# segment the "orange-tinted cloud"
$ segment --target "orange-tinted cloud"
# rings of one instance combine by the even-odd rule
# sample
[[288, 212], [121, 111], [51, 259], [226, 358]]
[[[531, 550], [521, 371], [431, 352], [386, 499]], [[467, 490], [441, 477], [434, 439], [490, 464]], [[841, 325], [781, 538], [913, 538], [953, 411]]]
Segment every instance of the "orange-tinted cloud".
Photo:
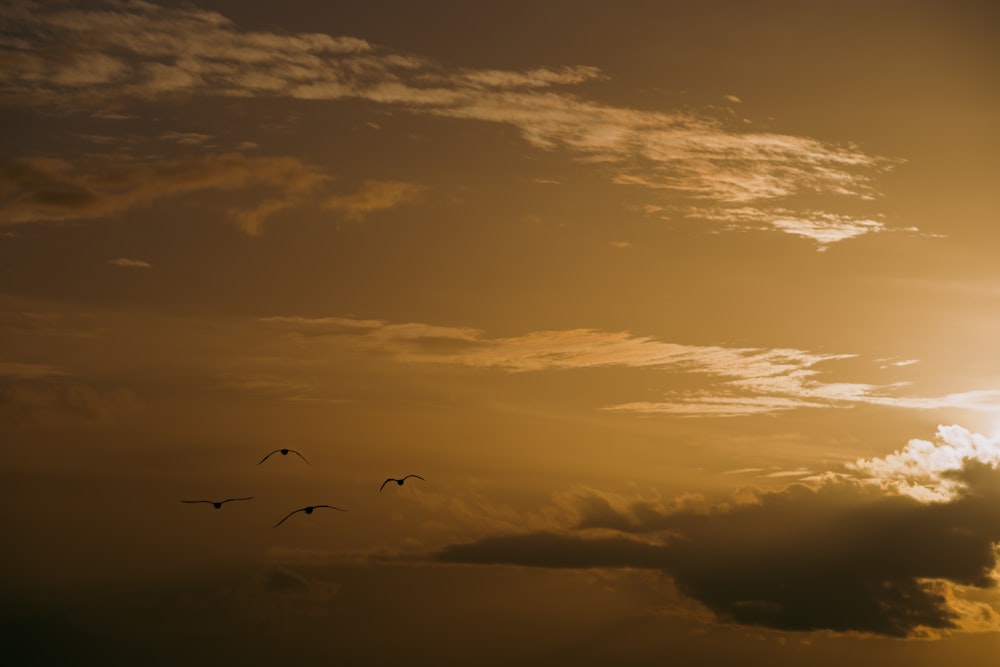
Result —
[[117, 259], [108, 260], [108, 263], [123, 268], [132, 268], [147, 269], [152, 268], [152, 264], [144, 260], [139, 260], [127, 258], [115, 258]]
[[[641, 400], [605, 406], [614, 411], [694, 417], [734, 417], [807, 408], [849, 408], [860, 404], [907, 409], [955, 408], [985, 412], [1000, 412], [1000, 390], [976, 390], [936, 396], [903, 396], [898, 393], [907, 385], [834, 380], [835, 362], [856, 356], [851, 354], [818, 354], [791, 348], [738, 348], [676, 344], [626, 332], [611, 332], [583, 329], [532, 332], [519, 336], [492, 339], [476, 328], [332, 317], [314, 318], [281, 316], [261, 319], [268, 328], [296, 339], [296, 346], [309, 345], [315, 359], [337, 348], [376, 352], [407, 363], [451, 364], [513, 372], [535, 372], [585, 368], [620, 367], [668, 371], [710, 381], [707, 386], [669, 392], [654, 400]], [[820, 368], [831, 363], [829, 372]]]
[[[820, 193], [855, 202], [878, 197], [877, 176], [897, 162], [867, 153], [857, 146], [732, 126], [708, 113], [651, 111], [604, 104], [565, 92], [567, 88], [606, 76], [597, 68], [585, 66], [507, 70], [449, 69], [419, 56], [395, 53], [357, 38], [308, 33], [290, 35], [242, 30], [226, 17], [206, 10], [166, 8], [144, 3], [110, 5], [103, 11], [37, 7], [20, 3], [8, 13], [7, 22], [34, 35], [12, 46], [5, 55], [10, 65], [0, 77], [0, 98], [11, 104], [47, 105], [62, 108], [113, 111], [132, 101], [148, 101], [179, 94], [324, 100], [360, 99], [418, 113], [514, 126], [529, 144], [543, 150], [563, 149], [583, 162], [599, 161], [617, 183], [664, 191], [700, 206], [728, 206]], [[834, 212], [790, 212], [767, 219], [772, 229], [817, 240], [822, 246], [883, 228], [884, 223], [871, 217], [857, 218]], [[236, 216], [249, 233], [259, 232], [260, 217], [282, 207], [282, 200], [273, 200], [259, 210]], [[334, 199], [332, 204], [365, 215], [364, 203]]]
[[230, 214], [248, 234], [260, 234], [266, 217], [275, 211], [297, 205], [330, 177], [319, 168], [290, 157], [247, 157], [239, 153], [221, 154], [154, 161], [122, 161], [109, 158], [83, 160], [75, 163], [54, 158], [18, 158], [0, 165], [0, 193], [4, 201], [0, 209], [0, 224], [10, 224], [100, 217], [150, 205], [162, 199], [214, 190], [255, 192], [259, 189], [277, 191], [276, 197], [255, 206], [231, 210]]
[[135, 397], [129, 390], [103, 390], [77, 382], [48, 382], [17, 382], [0, 387], [0, 425], [17, 427], [26, 424], [49, 427], [80, 420], [89, 421], [105, 419], [123, 414], [135, 405]]
[[350, 194], [333, 196], [325, 200], [324, 204], [326, 208], [340, 210], [348, 220], [360, 221], [369, 215], [376, 212], [391, 209], [414, 201], [423, 191], [422, 187], [412, 183], [396, 181], [366, 181], [358, 192]]
[[1000, 610], [969, 598], [967, 591], [995, 587], [1000, 535], [1000, 467], [967, 457], [950, 472], [958, 483], [956, 495], [945, 501], [929, 503], [843, 477], [827, 478], [815, 484], [794, 484], [780, 490], [756, 492], [741, 500], [714, 505], [666, 504], [640, 501], [624, 504], [596, 495], [580, 499], [578, 523], [562, 531], [510, 533], [445, 547], [433, 557], [447, 563], [498, 564], [552, 568], [650, 568], [668, 573], [682, 593], [711, 610], [719, 621], [781, 630], [855, 632], [896, 637], [921, 636], [949, 630], [995, 630], [1000, 627]]

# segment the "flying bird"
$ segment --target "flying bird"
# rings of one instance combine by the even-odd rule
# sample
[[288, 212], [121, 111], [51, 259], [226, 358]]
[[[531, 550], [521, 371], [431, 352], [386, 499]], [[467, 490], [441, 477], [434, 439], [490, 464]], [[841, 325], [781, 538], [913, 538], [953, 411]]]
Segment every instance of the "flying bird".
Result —
[[232, 498], [220, 501], [202, 500], [183, 500], [180, 502], [187, 503], [208, 503], [213, 505], [215, 509], [220, 509], [222, 505], [228, 502], [250, 500], [254, 497], [246, 497], [244, 498]]
[[402, 486], [405, 480], [411, 477], [414, 477], [423, 481], [427, 481], [422, 477], [415, 474], [410, 474], [398, 479], [396, 478], [387, 478], [381, 485], [379, 490], [381, 491], [387, 483], [391, 482], [395, 482], [397, 485]]
[[315, 509], [320, 508], [329, 508], [344, 512], [349, 511], [347, 510], [329, 505], [317, 505], [315, 506], [309, 506], [292, 511], [272, 527], [278, 526], [294, 514], [298, 512], [304, 512], [307, 514], [312, 514]]
[[274, 454], [280, 452], [284, 456], [290, 453], [293, 453], [300, 457], [304, 461], [308, 464], [308, 460], [299, 452], [295, 450], [287, 448], [280, 448], [282, 449], [277, 449], [271, 452], [262, 459], [258, 464], [259, 465], [261, 464]]

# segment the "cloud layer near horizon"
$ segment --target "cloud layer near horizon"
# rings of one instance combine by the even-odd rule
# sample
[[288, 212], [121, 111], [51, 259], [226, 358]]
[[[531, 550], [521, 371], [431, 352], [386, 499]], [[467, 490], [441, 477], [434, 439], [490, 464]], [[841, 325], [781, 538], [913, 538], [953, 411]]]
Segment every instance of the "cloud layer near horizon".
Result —
[[[1000, 610], [990, 604], [972, 601], [969, 591], [996, 587], [1000, 533], [1000, 467], [969, 455], [954, 457], [946, 473], [955, 483], [953, 498], [929, 503], [839, 474], [812, 485], [794, 484], [780, 490], [756, 491], [725, 503], [625, 501], [594, 493], [579, 497], [575, 524], [565, 530], [489, 536], [474, 542], [448, 545], [433, 557], [440, 562], [558, 568], [647, 568], [667, 572], [681, 592], [711, 610], [721, 621], [793, 631], [825, 630], [902, 637], [952, 630], [995, 630], [1000, 628]], [[964, 428], [943, 426], [932, 449], [950, 449], [973, 436]], [[995, 460], [1000, 452], [1000, 442], [987, 441]]]

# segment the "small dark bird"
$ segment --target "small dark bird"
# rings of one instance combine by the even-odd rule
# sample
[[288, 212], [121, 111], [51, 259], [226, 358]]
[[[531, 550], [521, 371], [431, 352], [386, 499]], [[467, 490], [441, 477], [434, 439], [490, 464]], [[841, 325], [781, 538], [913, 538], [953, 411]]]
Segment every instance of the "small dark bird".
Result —
[[287, 448], [281, 448], [273, 451], [264, 457], [258, 464], [259, 465], [261, 464], [274, 454], [280, 452], [284, 456], [290, 453], [293, 453], [299, 456], [304, 461], [308, 464], [309, 463], [302, 454], [295, 450]]
[[423, 477], [415, 474], [410, 474], [398, 479], [394, 478], [387, 478], [381, 485], [379, 490], [381, 491], [387, 483], [391, 482], [395, 482], [397, 485], [402, 486], [405, 480], [412, 477], [425, 481]]
[[307, 514], [312, 514], [315, 509], [320, 508], [329, 508], [344, 512], [349, 511], [347, 510], [329, 505], [318, 505], [316, 506], [309, 506], [292, 511], [272, 527], [277, 527], [295, 513], [300, 512], [304, 512]]
[[220, 501], [200, 500], [183, 500], [180, 502], [187, 503], [208, 503], [213, 505], [215, 509], [220, 509], [223, 504], [228, 502], [250, 500], [254, 497], [246, 497], [244, 498], [233, 498]]

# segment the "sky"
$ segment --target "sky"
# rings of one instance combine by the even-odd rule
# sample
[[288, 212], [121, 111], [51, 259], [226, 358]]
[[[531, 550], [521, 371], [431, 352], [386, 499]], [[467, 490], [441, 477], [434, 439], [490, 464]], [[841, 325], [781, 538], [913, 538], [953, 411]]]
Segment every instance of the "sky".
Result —
[[987, 664], [1000, 648], [1000, 361], [994, 353], [1000, 301], [1000, 146], [997, 13], [989, 2], [734, 1], [346, 2], [12, 2], [0, 10], [0, 557], [0, 633], [21, 664], [186, 665], [443, 665], [782, 665]]

